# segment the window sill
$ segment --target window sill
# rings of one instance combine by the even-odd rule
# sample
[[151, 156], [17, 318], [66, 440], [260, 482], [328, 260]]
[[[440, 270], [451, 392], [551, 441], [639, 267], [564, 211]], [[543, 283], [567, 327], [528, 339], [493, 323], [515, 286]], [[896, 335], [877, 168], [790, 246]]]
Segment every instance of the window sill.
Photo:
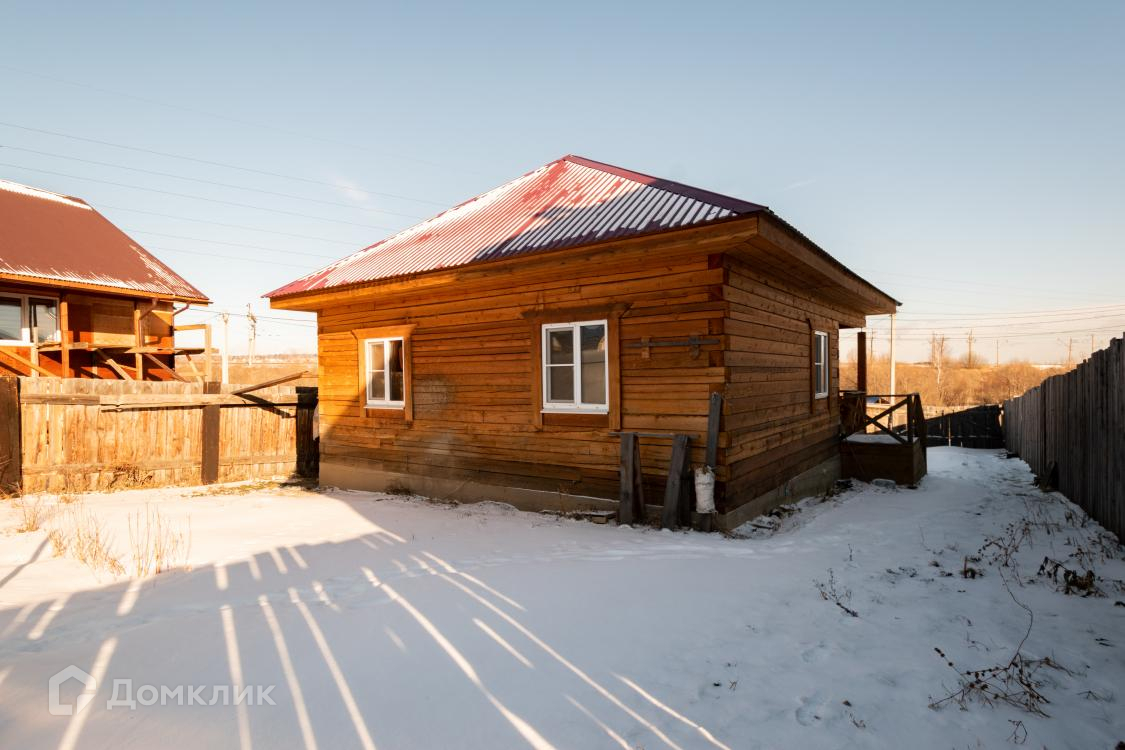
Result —
[[827, 399], [829, 394], [827, 393], [819, 393], [814, 396], [816, 400], [818, 400]]
[[405, 414], [405, 405], [377, 404], [365, 404], [364, 408], [366, 412], [370, 413], [386, 415]]
[[598, 428], [609, 428], [609, 412], [572, 411], [550, 410], [542, 410], [543, 425], [548, 426], [585, 427]]

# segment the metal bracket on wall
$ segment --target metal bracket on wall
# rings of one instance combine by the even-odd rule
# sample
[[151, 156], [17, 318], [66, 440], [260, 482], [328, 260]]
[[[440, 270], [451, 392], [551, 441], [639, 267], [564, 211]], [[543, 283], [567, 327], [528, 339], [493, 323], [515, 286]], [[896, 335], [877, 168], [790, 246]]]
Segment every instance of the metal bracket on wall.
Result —
[[660, 341], [654, 341], [647, 337], [643, 337], [640, 342], [633, 342], [625, 345], [629, 348], [642, 348], [641, 359], [649, 359], [651, 354], [650, 347], [690, 347], [691, 351], [690, 355], [692, 359], [698, 359], [701, 353], [701, 345], [716, 345], [721, 343], [719, 339], [709, 338], [702, 338], [693, 334], [685, 339]]

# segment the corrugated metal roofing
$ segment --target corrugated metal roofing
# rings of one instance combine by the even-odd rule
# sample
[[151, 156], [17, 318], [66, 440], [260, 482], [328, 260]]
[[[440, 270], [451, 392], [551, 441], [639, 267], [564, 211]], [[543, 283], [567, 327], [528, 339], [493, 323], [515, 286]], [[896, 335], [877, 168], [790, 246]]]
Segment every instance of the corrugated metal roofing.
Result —
[[122, 290], [126, 293], [167, 295], [190, 301], [208, 301], [204, 294], [135, 242], [84, 201], [0, 179], [0, 274], [26, 277], [29, 282], [57, 282], [85, 284]]
[[333, 264], [265, 295], [275, 297], [467, 265], [483, 261], [568, 247], [659, 230], [674, 229], [767, 209], [762, 206], [574, 156], [566, 156], [375, 244]]

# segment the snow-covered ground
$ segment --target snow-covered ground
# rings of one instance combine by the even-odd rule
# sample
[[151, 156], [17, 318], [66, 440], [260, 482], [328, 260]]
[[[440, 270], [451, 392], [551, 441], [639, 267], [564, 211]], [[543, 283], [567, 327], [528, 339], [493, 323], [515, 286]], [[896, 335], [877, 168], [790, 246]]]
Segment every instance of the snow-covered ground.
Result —
[[[55, 557], [44, 531], [16, 533], [21, 513], [5, 502], [0, 526], [0, 747], [7, 748], [726, 748], [993, 748], [1021, 742], [1036, 748], [1112, 748], [1125, 734], [1125, 594], [1112, 580], [1125, 578], [1119, 547], [1097, 543], [1100, 528], [1082, 521], [1065, 499], [1035, 490], [1025, 464], [996, 452], [943, 448], [930, 450], [930, 474], [916, 491], [860, 485], [825, 502], [805, 500], [797, 511], [747, 528], [743, 538], [614, 527], [520, 512], [495, 504], [456, 507], [366, 493], [264, 487], [236, 493], [183, 489], [89, 495], [80, 504], [103, 521], [126, 568], [130, 568], [129, 521], [148, 505], [176, 532], [190, 536], [189, 567], [141, 580], [95, 572], [69, 557]], [[1054, 660], [1036, 673], [1048, 717], [976, 702], [927, 707], [958, 688], [958, 675], [934, 650], [939, 647], [960, 669], [1005, 666], [1027, 631], [1030, 614], [1035, 616], [1022, 656]], [[1086, 550], [1105, 598], [1066, 595], [1035, 573], [1045, 556], [1084, 570], [1070, 555]], [[58, 717], [48, 711], [48, 680], [71, 664], [99, 680], [86, 709]], [[63, 685], [62, 704], [73, 704], [81, 687], [74, 679]], [[1018, 541], [1011, 567], [994, 559]], [[107, 708], [119, 680], [119, 698], [140, 702]], [[843, 606], [820, 596], [832, 582]], [[988, 538], [1002, 539], [973, 561]], [[966, 565], [984, 575], [963, 578]]]

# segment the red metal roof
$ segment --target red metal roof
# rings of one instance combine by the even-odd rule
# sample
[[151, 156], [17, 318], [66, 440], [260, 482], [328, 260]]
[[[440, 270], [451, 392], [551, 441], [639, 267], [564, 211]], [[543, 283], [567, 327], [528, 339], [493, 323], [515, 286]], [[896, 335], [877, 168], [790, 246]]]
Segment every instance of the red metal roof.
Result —
[[204, 294], [139, 245], [84, 201], [0, 179], [0, 275], [24, 277], [31, 283], [61, 282], [122, 290], [124, 294], [173, 296], [178, 299], [202, 302], [209, 301]]
[[574, 156], [566, 156], [265, 295], [271, 298], [441, 269], [458, 267], [488, 260], [568, 247], [655, 231], [679, 228], [767, 209], [763, 206]]

